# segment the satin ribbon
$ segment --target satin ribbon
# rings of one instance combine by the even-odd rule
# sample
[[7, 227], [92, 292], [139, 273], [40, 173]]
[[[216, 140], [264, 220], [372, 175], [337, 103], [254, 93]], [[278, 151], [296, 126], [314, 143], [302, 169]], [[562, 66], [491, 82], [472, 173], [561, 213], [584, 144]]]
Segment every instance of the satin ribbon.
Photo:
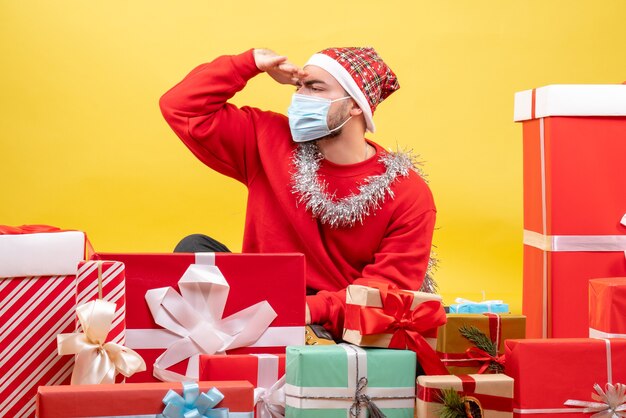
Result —
[[615, 418], [626, 417], [626, 385], [619, 383], [615, 385], [607, 383], [604, 390], [596, 383], [593, 388], [597, 392], [591, 394], [591, 398], [596, 402], [576, 400], [567, 400], [563, 405], [570, 406], [584, 407], [582, 413], [594, 413], [591, 418]]
[[497, 363], [504, 367], [505, 361], [505, 355], [495, 356], [490, 355], [488, 352], [477, 347], [471, 347], [466, 350], [467, 358], [478, 362], [482, 364], [476, 374], [483, 374], [493, 362]]
[[285, 414], [285, 410], [286, 396], [284, 391], [285, 383], [285, 375], [278, 380], [269, 388], [259, 387], [254, 389], [254, 401], [256, 406], [257, 418], [284, 418]]
[[119, 344], [109, 342], [105, 343], [108, 334], [114, 317], [116, 307], [115, 303], [98, 300], [94, 300], [78, 307], [76, 310], [83, 332], [63, 334], [57, 336], [58, 351], [59, 355], [76, 354], [75, 363], [71, 378], [71, 384], [90, 384], [115, 383], [115, 377], [119, 372], [127, 378], [137, 372], [146, 370], [146, 366], [141, 356], [134, 351]]
[[[176, 381], [195, 380], [198, 374], [197, 357], [201, 354], [210, 354], [221, 353], [229, 349], [251, 345], [263, 334], [277, 315], [268, 302], [263, 301], [240, 311], [224, 319], [222, 317], [230, 287], [217, 266], [211, 265], [191, 264], [178, 282], [180, 294], [170, 287], [149, 290], [145, 296], [149, 308], [156, 323], [178, 337], [155, 362], [153, 376], [163, 381]], [[167, 370], [171, 366], [190, 358], [186, 376]]]
[[439, 301], [426, 301], [419, 304], [415, 309], [410, 309], [413, 302], [414, 294], [396, 289], [391, 289], [387, 286], [381, 284], [379, 288], [383, 309], [374, 309], [364, 306], [360, 310], [361, 335], [392, 333], [389, 348], [409, 349], [415, 352], [426, 374], [449, 374], [434, 350], [428, 343], [422, 334], [423, 333], [446, 323], [446, 315]]
[[213, 387], [205, 393], [200, 392], [199, 384], [190, 382], [183, 382], [183, 396], [172, 390], [169, 390], [163, 399], [163, 403], [166, 405], [161, 416], [165, 418], [229, 418], [229, 408], [213, 408], [224, 399], [224, 396], [217, 388]]
[[446, 315], [439, 301], [426, 301], [418, 305], [415, 309], [411, 309], [414, 297], [412, 293], [391, 288], [381, 284], [379, 288], [383, 309], [374, 309], [367, 307], [360, 308], [360, 321], [362, 325], [361, 334], [366, 335], [388, 333], [393, 334], [388, 348], [408, 349], [415, 351], [422, 367], [427, 374], [441, 374], [445, 375], [449, 373], [433, 349], [422, 335], [426, 331], [437, 327], [446, 323]]

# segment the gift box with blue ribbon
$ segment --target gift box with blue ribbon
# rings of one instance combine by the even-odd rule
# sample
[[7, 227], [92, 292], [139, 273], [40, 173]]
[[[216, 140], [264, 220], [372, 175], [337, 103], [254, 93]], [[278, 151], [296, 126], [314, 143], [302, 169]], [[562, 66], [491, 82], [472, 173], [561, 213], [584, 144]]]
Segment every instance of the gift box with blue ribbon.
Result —
[[253, 386], [247, 381], [222, 381], [221, 382], [175, 383], [142, 383], [54, 386], [43, 386], [38, 389], [36, 418], [65, 418], [88, 417], [111, 418], [253, 418]]

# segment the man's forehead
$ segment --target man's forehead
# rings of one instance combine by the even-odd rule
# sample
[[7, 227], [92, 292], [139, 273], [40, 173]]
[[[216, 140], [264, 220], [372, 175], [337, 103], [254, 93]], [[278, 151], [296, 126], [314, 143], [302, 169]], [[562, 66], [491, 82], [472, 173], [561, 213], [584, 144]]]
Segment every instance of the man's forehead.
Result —
[[327, 71], [320, 67], [315, 65], [306, 65], [303, 69], [307, 72], [307, 76], [302, 79], [303, 83], [314, 81], [322, 82], [330, 85], [339, 84], [335, 78]]

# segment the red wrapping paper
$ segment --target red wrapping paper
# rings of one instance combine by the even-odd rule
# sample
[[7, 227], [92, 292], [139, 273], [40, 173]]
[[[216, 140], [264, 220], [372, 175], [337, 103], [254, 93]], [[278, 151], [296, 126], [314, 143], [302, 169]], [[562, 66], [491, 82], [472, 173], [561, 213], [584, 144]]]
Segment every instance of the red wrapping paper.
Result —
[[562, 410], [557, 416], [561, 418], [579, 418], [584, 415], [574, 412], [570, 413], [564, 412], [573, 409], [563, 405], [566, 400], [591, 400], [590, 395], [596, 383], [602, 386], [610, 380], [614, 383], [626, 383], [626, 339], [610, 339], [610, 354], [605, 340], [601, 339], [575, 338], [577, 339], [544, 339], [506, 340], [506, 374], [514, 378], [514, 416], [523, 417], [556, 416], [552, 414], [532, 412], [537, 409]]
[[[619, 223], [626, 211], [626, 177], [624, 173], [624, 156], [626, 152], [626, 117], [569, 117], [553, 116], [523, 121], [524, 151], [524, 230], [543, 236], [626, 236], [626, 226]], [[583, 337], [588, 335], [589, 323], [586, 307], [588, 280], [595, 277], [626, 276], [626, 260], [622, 251], [590, 252], [586, 251], [562, 252], [533, 246], [525, 238], [524, 259], [523, 314], [527, 316], [527, 337]]]
[[[59, 387], [49, 386], [41, 386], [37, 393], [37, 418], [66, 418], [160, 414], [165, 406], [161, 401], [170, 388], [182, 395], [182, 385], [178, 383], [159, 383], [112, 384], [63, 386]], [[204, 392], [214, 387], [224, 394], [226, 398], [216, 407], [227, 407], [232, 412], [251, 412], [253, 408], [253, 388], [250, 383], [241, 381], [209, 382], [199, 382], [200, 389]]]
[[[225, 317], [266, 299], [279, 316], [270, 325], [278, 330], [302, 327], [302, 336], [300, 344], [304, 344], [305, 299], [304, 256], [300, 254], [245, 254], [215, 253], [215, 263], [230, 284], [230, 292], [224, 311]], [[139, 349], [132, 346], [128, 336], [132, 329], [161, 329], [155, 323], [145, 301], [145, 292], [150, 289], [170, 286], [178, 290], [177, 283], [189, 265], [196, 263], [196, 256], [192, 254], [117, 254], [108, 253], [94, 255], [96, 259], [122, 261], [126, 268], [126, 297], [129, 302], [126, 308], [127, 346], [138, 352], [145, 359], [147, 371], [137, 373], [125, 381], [130, 382], [151, 382], [156, 381], [152, 373], [154, 362], [164, 350], [163, 348]], [[230, 354], [259, 353], [285, 353], [285, 345], [273, 346], [245, 347], [227, 351]], [[170, 369], [176, 372], [184, 374], [186, 369], [186, 362], [182, 362]], [[290, 345], [298, 345], [292, 337]]]
[[[38, 385], [56, 385], [69, 383], [74, 361], [74, 356], [58, 356], [56, 334], [74, 332], [74, 317], [76, 302], [76, 277], [69, 272], [75, 272], [76, 263], [84, 258], [86, 242], [84, 234], [78, 231], [65, 232], [53, 227], [37, 225], [29, 225], [21, 227], [0, 226], [0, 334], [0, 417], [33, 417], [35, 413], [35, 397]], [[26, 277], [11, 277], [10, 272], [20, 271]]]
[[626, 277], [615, 277], [611, 278], [594, 279], [589, 281], [589, 316], [590, 336], [606, 337], [611, 338], [626, 338]]

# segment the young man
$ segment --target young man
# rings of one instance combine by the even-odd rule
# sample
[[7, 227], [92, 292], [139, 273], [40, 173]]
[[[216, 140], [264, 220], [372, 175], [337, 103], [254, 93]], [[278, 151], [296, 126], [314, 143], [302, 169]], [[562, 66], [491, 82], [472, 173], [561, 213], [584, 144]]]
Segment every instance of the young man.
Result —
[[[422, 286], [428, 265], [436, 211], [430, 191], [407, 154], [389, 152], [364, 137], [366, 130], [374, 132], [373, 114], [377, 106], [399, 87], [396, 76], [372, 48], [330, 48], [313, 55], [301, 69], [270, 50], [260, 49], [250, 50], [239, 55], [219, 57], [211, 63], [200, 65], [161, 98], [160, 105], [165, 119], [194, 155], [211, 168], [245, 184], [249, 192], [242, 252], [300, 252], [305, 254], [307, 267], [307, 323], [323, 324], [336, 338], [341, 336], [345, 304], [345, 288], [351, 283], [388, 282], [404, 289], [418, 290]], [[287, 116], [250, 107], [238, 108], [228, 102], [249, 80], [263, 71], [279, 83], [297, 85]], [[201, 238], [208, 242], [208, 248], [219, 244], [207, 237]], [[179, 249], [189, 248], [187, 241]], [[198, 235], [190, 239], [198, 242]]]

